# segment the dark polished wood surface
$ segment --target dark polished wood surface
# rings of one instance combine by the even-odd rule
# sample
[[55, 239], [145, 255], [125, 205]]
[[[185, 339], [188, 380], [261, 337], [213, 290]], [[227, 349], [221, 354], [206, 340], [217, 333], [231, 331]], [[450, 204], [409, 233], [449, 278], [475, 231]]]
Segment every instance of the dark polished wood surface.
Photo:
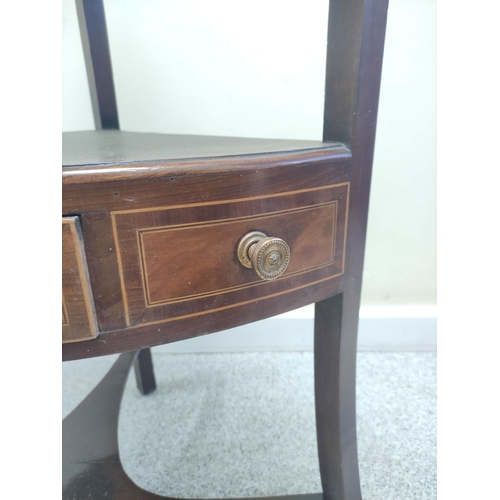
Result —
[[[343, 271], [343, 254], [347, 216], [348, 183], [316, 190], [209, 205], [205, 203], [185, 207], [112, 213], [125, 301], [127, 325], [132, 326], [205, 311], [272, 294], [329, 276], [340, 276]], [[264, 281], [238, 261], [236, 254], [239, 240], [246, 234], [256, 230], [284, 239], [289, 245], [292, 253], [289, 267], [280, 279]]]
[[62, 170], [62, 208], [64, 214], [77, 214], [99, 211], [110, 211], [167, 206], [176, 206], [193, 203], [221, 201], [233, 198], [253, 197], [349, 181], [350, 149], [339, 145], [320, 149], [287, 152], [279, 151], [267, 154], [212, 157], [199, 159], [169, 160], [139, 164], [132, 163], [101, 166], [67, 167]]
[[[217, 171], [205, 165], [203, 172], [194, 172], [180, 161], [174, 166], [182, 175], [173, 175], [159, 179], [129, 179], [126, 174], [120, 181], [67, 184], [63, 186], [63, 203], [74, 203], [76, 195], [83, 208], [81, 215], [91, 282], [95, 298], [100, 329], [102, 338], [96, 343], [87, 343], [85, 349], [63, 346], [63, 359], [72, 359], [141, 348], [226, 329], [274, 315], [263, 302], [280, 303], [279, 311], [284, 312], [310, 303], [319, 290], [341, 290], [344, 267], [345, 236], [348, 220], [350, 154], [343, 148], [335, 147], [303, 157], [304, 152], [278, 155], [241, 156], [226, 165], [223, 158], [217, 162]], [[253, 271], [242, 266], [237, 259], [237, 243], [248, 231], [260, 230], [289, 241], [292, 257], [289, 271], [279, 279], [267, 282], [256, 277]], [[193, 326], [197, 316], [203, 319], [203, 330]], [[308, 295], [302, 293], [309, 285], [312, 289]]]
[[124, 302], [122, 292], [117, 253], [113, 232], [112, 219], [109, 212], [91, 212], [82, 214], [81, 221], [85, 242], [85, 248], [90, 274], [91, 285], [94, 292], [94, 299], [97, 316], [101, 332], [119, 330], [126, 327]]
[[177, 318], [162, 325], [155, 324], [133, 327], [101, 334], [97, 338], [83, 342], [64, 344], [62, 349], [63, 361], [93, 357], [139, 349], [187, 339], [232, 328], [277, 315], [297, 308], [307, 304], [319, 301], [336, 294], [342, 290], [343, 278], [327, 278], [316, 283], [310, 283], [293, 289], [289, 289], [261, 299], [254, 299], [239, 303], [232, 306], [208, 311], [204, 314], [199, 314]]
[[[170, 174], [157, 177], [157, 166], [149, 164], [140, 167], [153, 172], [152, 178], [129, 171], [130, 165], [111, 181], [102, 180], [110, 171], [83, 167], [63, 169], [63, 205], [66, 212], [80, 214], [101, 339], [79, 350], [76, 346], [63, 348], [63, 359], [101, 355], [128, 349], [134, 350], [233, 327], [274, 315], [263, 302], [271, 298], [273, 304], [281, 300], [280, 312], [284, 312], [311, 302], [310, 294], [295, 293], [295, 301], [286, 297], [309, 286], [314, 290], [340, 290], [344, 268], [344, 253], [350, 191], [350, 150], [337, 144], [317, 150], [265, 154], [165, 162], [164, 168], [170, 169]], [[245, 233], [258, 229], [288, 242], [292, 255], [289, 268], [283, 276], [273, 281], [263, 281], [237, 261], [237, 244]], [[203, 330], [191, 327], [196, 314], [203, 318]], [[184, 324], [192, 330], [178, 335]], [[251, 304], [252, 314], [244, 313]]]
[[81, 228], [77, 217], [63, 217], [62, 222], [62, 342], [71, 342], [87, 340], [96, 336], [98, 331], [92, 294], [89, 279], [88, 270], [83, 247]]
[[249, 138], [185, 135], [131, 132], [115, 130], [96, 130], [98, 131], [68, 132], [62, 134], [63, 146], [63, 152], [62, 161], [63, 167], [95, 165], [114, 165], [122, 163], [142, 163], [156, 161], [163, 162], [167, 160], [205, 158], [259, 154], [318, 149], [329, 147], [341, 147], [340, 144], [317, 141]]

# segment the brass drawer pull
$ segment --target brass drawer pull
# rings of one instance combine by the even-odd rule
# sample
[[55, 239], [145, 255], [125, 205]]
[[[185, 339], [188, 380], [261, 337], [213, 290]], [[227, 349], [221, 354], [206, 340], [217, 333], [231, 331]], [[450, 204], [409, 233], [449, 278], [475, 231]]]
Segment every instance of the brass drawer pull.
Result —
[[268, 237], [262, 232], [255, 231], [247, 234], [239, 241], [237, 252], [239, 261], [246, 267], [254, 269], [260, 278], [267, 280], [272, 280], [281, 276], [287, 268], [290, 260], [290, 249], [286, 242], [279, 238]]

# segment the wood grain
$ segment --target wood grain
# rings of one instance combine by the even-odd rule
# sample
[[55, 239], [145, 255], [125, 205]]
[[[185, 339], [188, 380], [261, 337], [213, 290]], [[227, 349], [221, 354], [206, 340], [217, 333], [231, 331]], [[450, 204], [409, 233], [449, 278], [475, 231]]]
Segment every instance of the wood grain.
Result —
[[220, 309], [207, 310], [205, 314], [199, 314], [177, 318], [165, 324], [150, 324], [102, 334], [95, 339], [80, 343], [66, 344], [62, 345], [63, 361], [93, 357], [140, 349], [187, 339], [239, 326], [263, 319], [268, 318], [305, 305], [322, 300], [341, 291], [343, 286], [343, 276], [337, 278], [327, 277], [315, 283], [310, 282], [300, 287], [295, 288], [287, 287], [274, 295], [233, 304], [231, 307], [224, 307]]
[[[343, 271], [343, 255], [347, 214], [348, 183], [318, 189], [230, 202], [161, 209], [113, 213], [123, 295], [129, 325], [149, 323], [221, 307], [275, 293], [285, 286], [301, 286], [309, 280], [314, 281], [329, 276], [340, 276]], [[292, 259], [286, 273], [279, 279], [271, 282], [260, 280], [253, 270], [243, 267], [237, 259], [236, 250], [239, 240], [253, 229], [263, 231], [267, 234], [284, 239], [291, 247]]]
[[[269, 155], [213, 159], [204, 166], [202, 173], [193, 172], [191, 161], [178, 162], [175, 167], [182, 175], [145, 179], [127, 178], [114, 182], [97, 182], [69, 184], [63, 191], [63, 206], [71, 212], [81, 212], [89, 270], [101, 332], [120, 331], [127, 327], [161, 322], [171, 318], [181, 317], [237, 305], [238, 301], [260, 300], [267, 295], [282, 294], [287, 286], [293, 289], [334, 276], [340, 276], [343, 271], [349, 178], [349, 157], [328, 153], [322, 156], [303, 157], [303, 152], [298, 156]], [[228, 276], [227, 266], [223, 266], [211, 277], [205, 272], [205, 280], [217, 280], [222, 272], [226, 274], [226, 283], [211, 283], [216, 289], [164, 296], [167, 274], [157, 262], [160, 243], [152, 243], [148, 230], [167, 228], [188, 234], [190, 230], [172, 226], [212, 223], [222, 224], [228, 218], [241, 220], [238, 231], [230, 231], [233, 242], [225, 247], [227, 252], [231, 249], [230, 264], [235, 276]], [[247, 232], [255, 228], [255, 216], [312, 208], [334, 201], [335, 233], [332, 219], [328, 224], [325, 210], [321, 209], [322, 219], [313, 225], [315, 210], [308, 214], [293, 214], [295, 225], [288, 221], [287, 216], [263, 219], [261, 229], [292, 240], [297, 247], [290, 272], [275, 283], [258, 284], [247, 290], [237, 288], [257, 280], [252, 271], [240, 266], [234, 254], [237, 241]], [[157, 256], [146, 260], [146, 267], [153, 270], [156, 298], [146, 299], [144, 280], [146, 275], [141, 267], [144, 245]], [[184, 260], [184, 278], [194, 270], [194, 279], [202, 282], [200, 260], [191, 256]], [[335, 253], [332, 264], [324, 267], [328, 262], [321, 252], [332, 254], [332, 244]], [[178, 297], [177, 303], [163, 304], [153, 307], [148, 306]], [[204, 293], [203, 297], [190, 299], [186, 296]], [[318, 254], [318, 240], [326, 242]], [[182, 251], [180, 246], [175, 251], [177, 261]], [[309, 238], [300, 235], [308, 230]], [[306, 264], [306, 254], [312, 263]], [[227, 233], [221, 240], [227, 241]], [[226, 293], [217, 292], [229, 288]]]
[[[234, 289], [264, 283], [253, 270], [242, 266], [235, 258], [235, 250], [239, 241], [245, 234], [257, 229], [267, 235], [284, 239], [292, 249], [293, 256], [283, 277], [333, 264], [335, 223], [336, 219], [336, 203], [332, 202], [327, 204], [308, 208], [258, 216], [236, 218], [199, 224], [172, 226], [160, 229], [138, 230], [140, 242], [139, 248], [144, 284], [144, 290], [147, 306], [225, 292]], [[319, 244], [319, 251], [315, 251], [315, 242]]]
[[263, 196], [280, 192], [317, 187], [349, 181], [350, 153], [345, 149], [333, 149], [320, 150], [228, 157], [151, 163], [140, 165], [117, 165], [106, 167], [75, 167], [63, 169], [62, 209], [64, 214], [70, 214], [103, 211], [134, 210], [162, 206], [172, 206], [193, 203], [221, 201], [233, 198]]
[[116, 246], [113, 234], [112, 218], [108, 212], [85, 212], [81, 217], [82, 228], [85, 241], [85, 248], [91, 284], [94, 292], [94, 299], [97, 317], [100, 327], [100, 331], [107, 331], [120, 329], [126, 327], [124, 304], [121, 285]]
[[98, 331], [89, 280], [78, 217], [67, 217], [62, 219], [62, 302], [63, 306], [62, 323], [62, 342], [72, 342], [85, 340], [96, 337]]
[[339, 382], [339, 368], [343, 361], [339, 358], [341, 351], [342, 327], [342, 314], [343, 294], [338, 294], [315, 304], [314, 337], [315, 394], [316, 414], [316, 423], [318, 450], [322, 488], [327, 498], [350, 498], [346, 495], [344, 481], [345, 457], [356, 453], [356, 436], [352, 434], [353, 427], [350, 435], [344, 436], [340, 434], [339, 418], [343, 408], [338, 405], [342, 388]]

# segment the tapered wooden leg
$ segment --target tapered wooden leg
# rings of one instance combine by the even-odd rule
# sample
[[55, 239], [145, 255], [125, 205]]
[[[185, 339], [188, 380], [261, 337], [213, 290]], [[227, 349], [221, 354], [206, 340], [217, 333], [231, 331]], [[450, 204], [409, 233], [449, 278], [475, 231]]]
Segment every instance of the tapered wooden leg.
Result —
[[139, 390], [142, 394], [146, 395], [156, 390], [156, 383], [152, 359], [151, 350], [150, 348], [146, 348], [139, 351], [134, 363], [134, 368], [137, 386]]
[[320, 469], [324, 500], [361, 500], [357, 453], [355, 393], [356, 351], [356, 333], [344, 329], [351, 323], [357, 327], [357, 321], [351, 322], [343, 315], [344, 298], [342, 293], [315, 304], [315, 332], [314, 337], [316, 414], [318, 450]]

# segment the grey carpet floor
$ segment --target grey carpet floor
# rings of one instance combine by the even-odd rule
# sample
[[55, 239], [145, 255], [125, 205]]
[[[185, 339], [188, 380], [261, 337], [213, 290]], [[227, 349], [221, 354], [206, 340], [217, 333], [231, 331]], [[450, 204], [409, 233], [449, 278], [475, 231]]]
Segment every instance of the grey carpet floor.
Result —
[[[321, 491], [317, 458], [314, 416], [313, 353], [170, 354], [153, 352], [158, 390], [151, 395], [141, 396], [136, 388], [133, 374], [129, 377], [125, 391], [119, 425], [119, 442], [124, 468], [132, 479], [143, 488], [159, 494], [188, 498], [242, 497], [315, 492]], [[358, 358], [357, 400], [359, 460], [363, 500], [430, 500], [436, 498], [436, 354], [427, 352], [359, 352]], [[115, 360], [116, 356], [63, 363], [63, 417], [67, 415], [99, 381]]]

